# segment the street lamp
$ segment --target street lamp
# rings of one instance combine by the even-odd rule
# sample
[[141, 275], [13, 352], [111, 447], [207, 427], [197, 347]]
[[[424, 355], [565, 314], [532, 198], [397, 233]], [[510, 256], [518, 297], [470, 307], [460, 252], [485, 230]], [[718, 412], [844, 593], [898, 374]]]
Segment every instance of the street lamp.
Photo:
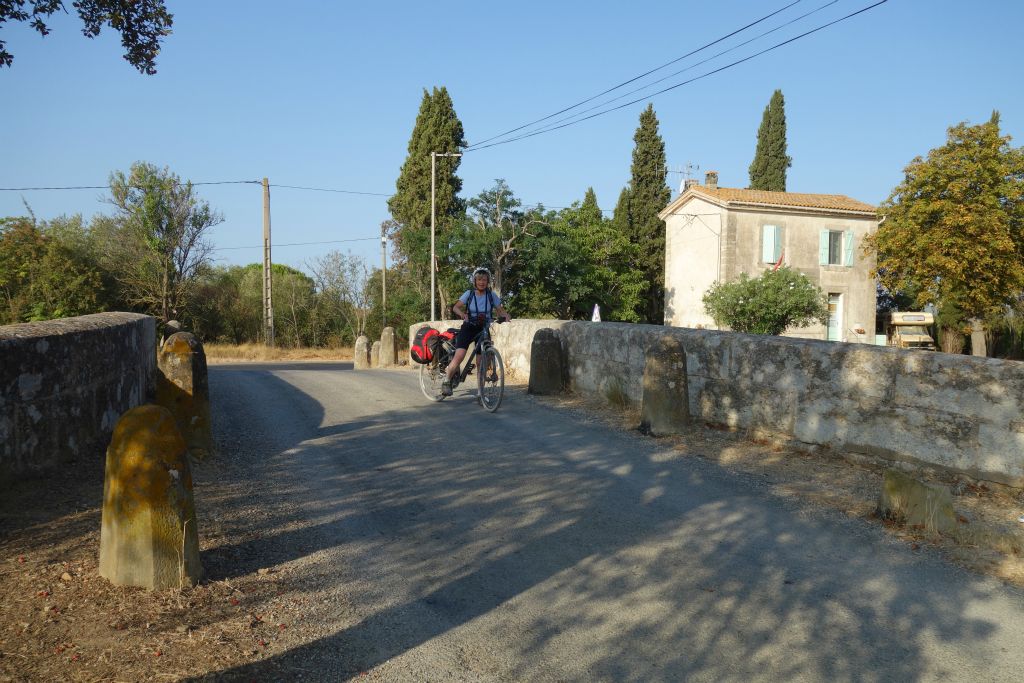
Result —
[[436, 291], [435, 276], [436, 269], [435, 252], [435, 225], [436, 203], [436, 157], [461, 157], [462, 153], [441, 153], [431, 152], [431, 311], [430, 320], [435, 320], [435, 295]]

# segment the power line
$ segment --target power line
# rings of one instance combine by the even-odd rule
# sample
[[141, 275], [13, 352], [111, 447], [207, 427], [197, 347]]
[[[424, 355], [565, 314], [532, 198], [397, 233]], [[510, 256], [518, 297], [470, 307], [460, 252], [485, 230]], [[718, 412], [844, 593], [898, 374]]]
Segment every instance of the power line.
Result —
[[781, 8], [741, 28], [736, 30], [686, 54], [639, 75], [625, 81], [591, 97], [583, 100], [544, 117], [467, 146], [467, 150], [476, 147], [552, 118], [589, 102], [670, 65], [687, 58], [706, 49], [778, 14], [803, 0], [796, 0]]
[[[358, 238], [338, 240], [320, 241], [296, 243], [273, 244], [273, 248], [293, 246], [302, 246], [328, 244], [367, 241], [377, 241], [381, 237], [372, 237], [368, 238]], [[210, 251], [238, 250], [241, 249], [251, 249], [255, 248], [262, 249], [264, 245], [250, 245], [246, 246], [220, 247], [210, 249]]]
[[853, 17], [887, 2], [887, 0], [880, 1], [840, 18], [817, 27], [739, 60], [637, 99], [593, 114], [579, 119], [558, 125], [550, 126], [542, 129], [504, 140], [466, 150], [471, 152], [517, 141], [577, 124], [618, 110], [702, 79], [743, 63], [807, 36]]
[[[101, 186], [63, 186], [41, 187], [1, 188], [0, 191], [37, 191], [60, 190], [78, 190], [93, 189], [110, 190], [110, 185], [103, 185]], [[194, 186], [203, 185], [251, 184], [260, 184], [260, 181], [250, 180], [240, 180], [238, 181], [232, 181], [186, 182], [177, 181], [175, 184], [179, 185], [190, 184]], [[130, 185], [132, 187], [138, 188], [140, 186]]]
[[831, 1], [778, 26], [695, 63], [651, 82], [595, 105], [556, 120], [535, 132], [545, 132], [558, 124], [572, 120], [587, 113], [601, 108], [651, 87], [716, 59], [795, 23], [832, 5], [836, 4], [839, 0], [831, 0]]
[[391, 197], [395, 193], [380, 193], [337, 189], [308, 187], [285, 185], [272, 184], [269, 186], [274, 187], [303, 190], [346, 194], [361, 195], [378, 196]]

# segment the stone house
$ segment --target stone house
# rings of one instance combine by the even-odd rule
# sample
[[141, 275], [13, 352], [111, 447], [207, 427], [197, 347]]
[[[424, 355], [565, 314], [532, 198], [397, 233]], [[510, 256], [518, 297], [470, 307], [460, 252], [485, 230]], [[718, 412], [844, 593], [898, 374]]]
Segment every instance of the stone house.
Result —
[[686, 181], [682, 192], [659, 215], [666, 224], [665, 255], [665, 325], [682, 327], [717, 329], [717, 325], [704, 311], [702, 296], [715, 281], [733, 281], [744, 271], [753, 278], [780, 263], [803, 272], [828, 295], [830, 314], [829, 324], [788, 329], [785, 336], [868, 343], [874, 343], [876, 295], [875, 281], [869, 274], [875, 263], [861, 252], [862, 239], [879, 225], [875, 207], [843, 195], [775, 192], [719, 187], [716, 172], [707, 172], [704, 186], [693, 180]]

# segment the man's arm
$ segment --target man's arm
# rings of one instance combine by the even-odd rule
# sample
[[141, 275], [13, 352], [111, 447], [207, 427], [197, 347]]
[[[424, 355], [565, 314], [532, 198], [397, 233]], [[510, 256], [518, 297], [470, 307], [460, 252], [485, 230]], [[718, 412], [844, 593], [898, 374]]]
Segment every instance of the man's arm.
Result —
[[503, 318], [507, 321], [511, 321], [511, 317], [504, 308], [503, 305], [499, 305], [495, 310], [499, 318]]
[[453, 313], [464, 321], [467, 320], [467, 315], [465, 312], [465, 305], [460, 298], [455, 303], [452, 308]]

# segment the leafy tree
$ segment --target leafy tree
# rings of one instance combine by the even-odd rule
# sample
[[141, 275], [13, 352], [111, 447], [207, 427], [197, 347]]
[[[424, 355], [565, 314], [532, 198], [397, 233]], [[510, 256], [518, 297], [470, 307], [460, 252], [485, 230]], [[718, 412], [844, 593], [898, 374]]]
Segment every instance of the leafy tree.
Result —
[[[401, 257], [409, 262], [411, 275], [427, 283], [430, 279], [431, 169], [431, 153], [458, 153], [465, 145], [464, 131], [446, 88], [435, 87], [432, 92], [424, 91], [420, 107], [408, 146], [408, 154], [396, 182], [396, 192], [388, 201], [388, 208], [395, 221], [390, 234]], [[437, 240], [442, 241], [465, 212], [465, 204], [458, 197], [463, 182], [456, 174], [462, 157], [436, 157], [436, 226]], [[440, 296], [443, 308], [447, 298], [445, 288], [441, 288]]]
[[758, 132], [756, 149], [754, 159], [749, 168], [750, 180], [750, 189], [786, 192], [786, 170], [792, 165], [792, 159], [787, 154], [786, 123], [784, 107], [784, 98], [781, 90], [775, 90], [768, 105], [765, 109]]
[[[155, 61], [163, 38], [171, 33], [173, 17], [166, 9], [164, 0], [76, 0], [72, 3], [84, 25], [82, 32], [88, 38], [98, 37], [104, 24], [120, 33], [125, 51], [124, 58], [141, 73], [151, 75], [156, 74]], [[44, 19], [59, 11], [66, 11], [62, 0], [7, 0], [0, 3], [0, 27], [9, 22], [26, 22], [42, 36], [48, 35], [50, 30]], [[10, 67], [13, 62], [13, 55], [5, 49], [5, 41], [0, 41], [0, 67]]]
[[961, 122], [949, 129], [946, 144], [929, 152], [927, 158], [915, 157], [904, 170], [905, 177], [878, 210], [884, 218], [877, 231], [865, 239], [864, 251], [877, 251], [877, 278], [886, 289], [916, 292], [916, 306], [934, 303], [940, 311], [940, 329], [952, 338], [955, 327], [965, 333], [969, 319], [985, 319], [1006, 305], [1013, 305], [1024, 288], [1024, 151], [1010, 146], [1011, 137], [1000, 134], [998, 113], [994, 111], [989, 121], [973, 127]]
[[370, 308], [368, 283], [369, 275], [365, 260], [352, 254], [333, 251], [315, 261], [309, 266], [313, 273], [317, 290], [323, 300], [329, 318], [334, 320], [333, 331], [338, 339], [354, 340], [366, 331]]
[[717, 282], [705, 293], [703, 300], [707, 314], [711, 316], [719, 326], [727, 326], [733, 331], [755, 334], [780, 335], [789, 327], [806, 327], [814, 323], [826, 324], [828, 317], [828, 308], [825, 294], [800, 271], [784, 266], [775, 270], [767, 270], [758, 278], [752, 278], [742, 272], [738, 281], [729, 283]]
[[60, 218], [48, 223], [36, 223], [34, 219], [25, 217], [0, 219], [0, 304], [0, 325], [80, 315], [104, 310], [106, 304], [102, 273], [85, 251], [76, 245], [73, 238], [84, 238], [85, 231], [80, 217]]
[[117, 209], [115, 217], [94, 222], [93, 230], [99, 234], [104, 250], [103, 263], [116, 277], [130, 303], [139, 306], [166, 321], [180, 315], [189, 303], [197, 273], [208, 261], [211, 248], [205, 238], [206, 231], [224, 219], [195, 195], [190, 182], [181, 182], [177, 175], [143, 162], [132, 164], [129, 176], [117, 171], [110, 176], [111, 202]]
[[[634, 136], [635, 145], [632, 158], [631, 175], [628, 196], [628, 236], [638, 246], [635, 266], [645, 274], [647, 282], [643, 298], [642, 318], [648, 323], [664, 324], [664, 271], [665, 223], [657, 215], [669, 202], [672, 193], [666, 183], [667, 169], [664, 143], [658, 130], [658, 120], [651, 104], [641, 113], [639, 126]], [[617, 208], [615, 222], [623, 222]]]

